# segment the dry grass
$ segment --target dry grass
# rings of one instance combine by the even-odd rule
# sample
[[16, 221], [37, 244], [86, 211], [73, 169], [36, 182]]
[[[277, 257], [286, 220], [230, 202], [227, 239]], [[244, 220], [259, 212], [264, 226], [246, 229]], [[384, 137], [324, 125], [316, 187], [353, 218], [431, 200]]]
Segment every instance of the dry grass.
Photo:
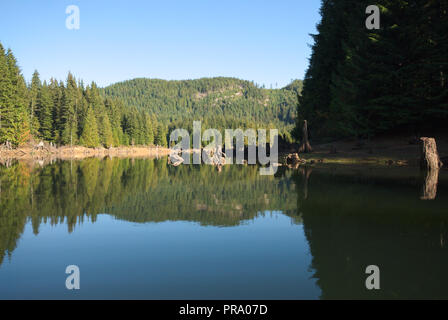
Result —
[[36, 149], [33, 144], [28, 144], [16, 149], [9, 150], [4, 148], [0, 149], [0, 159], [17, 159], [21, 160], [44, 159], [80, 159], [92, 157], [103, 157], [107, 156], [112, 157], [130, 157], [134, 158], [141, 157], [150, 157], [165, 156], [170, 153], [170, 149], [162, 147], [152, 146], [116, 147], [118, 148], [88, 148], [80, 146], [64, 146], [58, 148], [45, 144], [44, 148]]

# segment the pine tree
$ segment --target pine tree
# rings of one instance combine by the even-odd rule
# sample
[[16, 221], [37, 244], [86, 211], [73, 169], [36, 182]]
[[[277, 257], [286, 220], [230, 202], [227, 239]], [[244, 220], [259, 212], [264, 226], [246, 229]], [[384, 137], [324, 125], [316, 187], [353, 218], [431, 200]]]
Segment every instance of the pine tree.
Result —
[[155, 137], [155, 144], [163, 147], [167, 147], [166, 131], [165, 130], [164, 126], [161, 124], [159, 124], [157, 128], [157, 133]]
[[27, 90], [25, 82], [12, 51], [9, 48], [6, 55], [7, 73], [7, 77], [9, 79], [5, 94], [6, 96], [6, 113], [4, 116], [4, 122], [7, 134], [4, 137], [16, 146], [18, 146], [29, 140], [30, 136], [29, 127], [29, 118], [26, 113]]
[[151, 118], [148, 114], [145, 114], [145, 143], [146, 145], [150, 145], [154, 144], [154, 135], [152, 123]]
[[70, 72], [67, 78], [65, 90], [63, 90], [63, 103], [61, 111], [61, 140], [62, 144], [71, 145], [76, 144], [78, 139], [78, 115], [77, 110], [78, 104], [81, 100], [80, 93], [77, 86], [76, 80]]
[[100, 141], [103, 146], [108, 148], [112, 147], [114, 143], [114, 139], [111, 124], [108, 116], [106, 112], [104, 112], [100, 117], [100, 121], [98, 125], [98, 129], [99, 133]]
[[53, 127], [52, 122], [52, 113], [53, 103], [49, 89], [45, 81], [43, 85], [39, 90], [37, 98], [37, 102], [36, 104], [39, 111], [38, 115], [39, 117], [39, 129], [40, 135], [44, 140], [49, 141], [53, 141], [52, 128]]
[[10, 124], [10, 119], [12, 111], [11, 99], [12, 87], [11, 80], [9, 76], [8, 67], [7, 65], [6, 54], [3, 47], [0, 42], [0, 143], [4, 143], [8, 140], [11, 140], [12, 134]]
[[29, 109], [30, 127], [31, 135], [37, 137], [39, 130], [39, 113], [38, 98], [39, 92], [42, 86], [41, 80], [40, 80], [38, 71], [35, 70], [32, 77], [31, 84], [29, 91], [29, 96], [30, 100], [29, 105]]
[[87, 114], [82, 134], [80, 140], [81, 145], [83, 145], [87, 147], [95, 147], [99, 146], [100, 142], [100, 141], [96, 119], [93, 109], [90, 107], [87, 112]]

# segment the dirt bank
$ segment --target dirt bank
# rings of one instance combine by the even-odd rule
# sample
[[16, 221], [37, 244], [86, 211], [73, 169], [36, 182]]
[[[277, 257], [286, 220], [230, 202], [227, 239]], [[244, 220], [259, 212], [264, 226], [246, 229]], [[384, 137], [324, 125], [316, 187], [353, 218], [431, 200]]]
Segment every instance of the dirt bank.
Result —
[[43, 147], [37, 148], [33, 145], [26, 145], [17, 149], [12, 149], [0, 148], [0, 160], [11, 159], [25, 160], [42, 159], [80, 159], [92, 157], [103, 157], [107, 156], [112, 157], [134, 158], [141, 157], [152, 157], [165, 156], [170, 153], [170, 149], [162, 147], [152, 146], [141, 146], [109, 148], [88, 148], [80, 146], [73, 146], [53, 147], [49, 145], [44, 145]]
[[[307, 160], [307, 163], [314, 162], [319, 163], [362, 164], [395, 165], [402, 166], [418, 166], [420, 159], [420, 152], [421, 148], [420, 143], [411, 136], [407, 135], [396, 135], [392, 136], [377, 137], [369, 141], [347, 140], [337, 141], [329, 143], [313, 144], [312, 142], [313, 152], [308, 154], [302, 153], [300, 157]], [[435, 136], [437, 144], [438, 152], [444, 163], [444, 169], [448, 167], [448, 134], [440, 134]], [[294, 152], [298, 146], [297, 145], [289, 147], [288, 152]]]

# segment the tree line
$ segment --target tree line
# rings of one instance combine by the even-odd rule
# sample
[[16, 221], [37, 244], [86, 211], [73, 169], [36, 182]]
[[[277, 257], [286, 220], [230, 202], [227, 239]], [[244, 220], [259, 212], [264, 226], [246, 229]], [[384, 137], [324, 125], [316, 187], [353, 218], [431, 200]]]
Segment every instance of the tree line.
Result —
[[170, 131], [176, 128], [183, 128], [191, 131], [193, 120], [202, 120], [202, 128], [213, 128], [223, 131], [224, 129], [275, 128], [279, 130], [281, 136], [288, 141], [292, 141], [291, 132], [294, 127], [297, 116], [297, 97], [302, 87], [302, 81], [296, 80], [284, 88], [280, 89], [267, 89], [253, 82], [233, 78], [217, 77], [192, 80], [169, 81], [157, 79], [140, 78], [117, 83], [103, 89], [104, 95], [111, 98], [119, 98], [127, 106], [131, 106], [157, 114], [158, 120], [167, 125]]
[[94, 82], [86, 86], [69, 73], [65, 82], [52, 79], [42, 82], [36, 70], [33, 75], [30, 83], [26, 84], [16, 60], [11, 50], [6, 51], [0, 43], [0, 144], [7, 142], [14, 146], [19, 146], [33, 138], [53, 143], [57, 145], [82, 145], [88, 147], [114, 147], [122, 145], [156, 145], [167, 146], [167, 126], [157, 121], [155, 116], [146, 111], [131, 107], [125, 107], [119, 99], [105, 98], [101, 95], [100, 90]]
[[367, 30], [365, 23], [367, 18], [366, 9], [371, 3], [365, 0], [323, 0], [320, 11], [322, 19], [317, 27], [318, 33], [313, 35], [314, 41], [310, 62], [304, 82], [299, 108], [300, 120], [308, 119], [313, 137], [350, 137], [367, 138], [377, 134], [405, 130], [416, 134], [428, 128], [443, 128], [448, 116], [448, 19], [448, 0], [380, 0], [375, 3], [380, 9], [380, 30]]
[[279, 129], [281, 136], [287, 141], [292, 141], [291, 133], [297, 118], [297, 100], [302, 88], [302, 82], [298, 80], [281, 89], [267, 89], [252, 82], [231, 78], [209, 78], [179, 81], [167, 81], [155, 79], [136, 79], [114, 84], [105, 88], [100, 88], [93, 82], [88, 86], [69, 73], [65, 81], [59, 81], [53, 78], [48, 81], [42, 81], [37, 70], [33, 75], [30, 83], [26, 83], [14, 55], [10, 49], [6, 51], [0, 43], [0, 144], [8, 143], [17, 147], [31, 140], [41, 140], [58, 145], [82, 145], [88, 147], [114, 147], [124, 145], [155, 145], [167, 146], [167, 138], [170, 132], [177, 128], [192, 129], [193, 120], [201, 120], [203, 128], [215, 128], [219, 130], [240, 128], [244, 129], [251, 128]]

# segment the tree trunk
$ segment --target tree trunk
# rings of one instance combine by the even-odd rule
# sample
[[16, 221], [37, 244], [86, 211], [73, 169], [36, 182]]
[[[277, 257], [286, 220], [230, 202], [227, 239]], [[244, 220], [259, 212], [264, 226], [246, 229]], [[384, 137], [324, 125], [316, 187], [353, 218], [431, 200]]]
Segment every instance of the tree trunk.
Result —
[[437, 150], [436, 139], [432, 138], [423, 137], [419, 139], [422, 141], [421, 154], [421, 169], [436, 170], [440, 169], [443, 165], [440, 159]]
[[298, 153], [309, 153], [313, 151], [311, 146], [309, 142], [308, 135], [308, 131], [307, 120], [304, 120], [303, 129], [302, 141], [300, 146], [298, 150]]

